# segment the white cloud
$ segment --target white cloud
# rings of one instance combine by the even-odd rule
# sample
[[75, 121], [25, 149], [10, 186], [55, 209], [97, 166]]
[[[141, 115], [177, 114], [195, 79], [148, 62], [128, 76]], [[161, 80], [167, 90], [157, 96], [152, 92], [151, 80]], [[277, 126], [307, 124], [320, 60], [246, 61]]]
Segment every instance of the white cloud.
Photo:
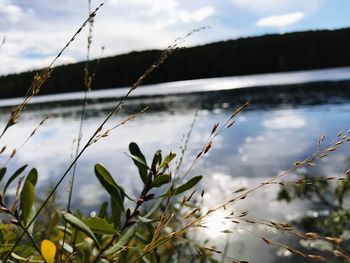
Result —
[[176, 9], [179, 5], [178, 1], [176, 0], [129, 0], [126, 4], [125, 1], [118, 0], [114, 0], [113, 2], [112, 0], [112, 4], [119, 6], [124, 4], [129, 5], [127, 6], [133, 5], [142, 9], [143, 11], [144, 12], [148, 14], [153, 15], [157, 13], [170, 11]]
[[205, 6], [205, 7], [197, 9], [193, 11], [189, 11], [185, 10], [173, 13], [168, 16], [169, 18], [158, 22], [155, 27], [159, 29], [162, 29], [168, 26], [178, 25], [180, 23], [189, 24], [187, 23], [201, 22], [213, 15], [215, 11], [214, 7], [210, 6]]
[[185, 10], [182, 11], [174, 14], [172, 17], [175, 23], [174, 24], [179, 22], [186, 23], [196, 22], [200, 22], [212, 15], [214, 12], [214, 8], [210, 6], [206, 6], [208, 7], [201, 8], [193, 11], [193, 12]]
[[283, 27], [291, 25], [296, 23], [302, 20], [305, 16], [305, 14], [301, 12], [293, 12], [295, 13], [291, 13], [280, 15], [270, 16], [264, 17], [258, 20], [256, 24], [257, 26], [262, 27]]
[[[304, 131], [301, 130], [296, 133], [286, 129], [282, 129], [280, 130], [265, 130], [262, 134], [255, 137], [252, 137], [238, 148], [239, 155], [236, 156], [234, 161], [238, 163], [241, 162], [245, 162], [251, 166], [246, 169], [253, 169], [255, 173], [259, 174], [262, 176], [272, 176], [269, 173], [278, 167], [282, 166], [292, 158], [306, 152], [306, 151], [310, 146], [305, 140]], [[266, 167], [265, 171], [258, 171], [262, 167]], [[254, 163], [254, 166], [250, 165]], [[294, 146], [298, 145], [298, 147]]]
[[15, 22], [19, 21], [24, 14], [24, 11], [18, 6], [10, 3], [9, 1], [5, 0], [0, 0], [0, 15], [5, 16], [7, 20], [11, 22]]
[[231, 0], [232, 3], [239, 7], [255, 13], [260, 15], [264, 15], [281, 14], [289, 12], [296, 12], [297, 10], [301, 10], [308, 13], [314, 12], [316, 10], [321, 6], [323, 0], [310, 0], [306, 1], [286, 0]]
[[[51, 56], [42, 58], [29, 59], [18, 57], [10, 57], [0, 53], [0, 60], [2, 64], [6, 65], [6, 67], [3, 67], [0, 72], [2, 74], [9, 74], [14, 72], [18, 72], [31, 70], [35, 70], [40, 69], [46, 67], [51, 63], [55, 56]], [[61, 65], [65, 64], [74, 63], [78, 61], [74, 58], [63, 54], [55, 65]]]
[[199, 9], [195, 11], [194, 11], [192, 16], [195, 21], [202, 21], [207, 18], [214, 14], [214, 8], [212, 6], [208, 6]]
[[294, 113], [290, 111], [282, 111], [280, 115], [267, 119], [263, 122], [264, 127], [271, 130], [275, 130], [294, 129], [298, 129], [303, 128], [306, 124], [306, 122], [303, 116]]
[[[80, 184], [79, 187], [79, 191], [76, 191], [80, 202], [83, 206], [97, 206], [101, 204], [101, 200], [106, 194], [104, 190], [97, 184]], [[86, 194], [88, 193], [94, 193], [92, 194]]]
[[[221, 0], [217, 1], [205, 0], [186, 1], [182, 0], [109, 0], [99, 11], [96, 17], [93, 33], [92, 59], [101, 55], [101, 46], [106, 46], [104, 56], [111, 56], [134, 50], [140, 50], [167, 47], [177, 38], [185, 35], [193, 29], [203, 26], [210, 26], [213, 30], [198, 33], [193, 35], [186, 41], [186, 45], [193, 45], [234, 38], [240, 36], [252, 35], [256, 32], [261, 32], [261, 28], [250, 26], [237, 28], [230, 11], [236, 11], [250, 22], [263, 17], [300, 12], [307, 16], [317, 8], [323, 0], [298, 1], [294, 0]], [[87, 0], [40, 1], [34, 0], [0, 0], [0, 39], [6, 34], [7, 41], [1, 51], [1, 63], [7, 67], [0, 67], [0, 74], [23, 71], [37, 66], [40, 60], [41, 65], [61, 49], [87, 16]], [[77, 61], [85, 59], [86, 53], [86, 36], [87, 32], [86, 27], [82, 32], [63, 54]], [[94, 0], [92, 5], [97, 6], [102, 0]]]
[[[0, 74], [8, 74], [14, 72], [19, 72], [29, 70], [37, 69], [48, 66], [53, 59], [66, 42], [69, 36], [65, 33], [59, 30], [55, 32], [46, 31], [46, 29], [42, 29], [41, 31], [37, 31], [33, 28], [32, 30], [22, 31], [24, 30], [17, 30], [5, 32], [6, 38], [6, 42], [2, 48], [0, 54], [0, 60], [2, 64], [6, 66], [0, 68]], [[82, 50], [79, 53], [79, 47], [75, 42], [68, 50], [68, 51], [61, 56], [57, 62], [56, 65], [72, 63], [77, 61], [77, 54], [84, 54]], [[77, 43], [84, 40], [81, 38], [77, 38]], [[82, 43], [81, 47], [85, 47]]]
[[[130, 0], [126, 1], [116, 0], [111, 0], [99, 11], [96, 17], [93, 32], [93, 45], [91, 51], [91, 58], [98, 58], [101, 53], [100, 46], [106, 46], [103, 56], [110, 56], [134, 50], [141, 50], [155, 48], [163, 49], [172, 43], [175, 39], [184, 35], [193, 29], [208, 24], [205, 20], [211, 17], [215, 12], [214, 6], [202, 2], [186, 4], [178, 0]], [[61, 3], [49, 1], [38, 4], [35, 0], [28, 0], [25, 4], [21, 2], [13, 2], [9, 0], [0, 0], [0, 37], [5, 35], [7, 40], [0, 53], [0, 61], [7, 67], [0, 67], [0, 75], [14, 72], [18, 72], [39, 67], [46, 66], [51, 57], [56, 55], [86, 18], [87, 12], [87, 4], [85, 0], [79, 0], [73, 1], [65, 0]], [[61, 64], [85, 59], [86, 53], [86, 38], [87, 30], [86, 27], [64, 53], [65, 57], [58, 60]], [[187, 41], [187, 45], [194, 44], [195, 39], [205, 34], [197, 34]], [[11, 19], [18, 22], [14, 23], [8, 20]], [[99, 1], [95, 1], [93, 5], [97, 5]], [[6, 12], [6, 16], [2, 14]]]
[[[233, 162], [242, 162], [247, 163], [246, 169], [252, 169], [254, 173], [260, 174], [262, 176], [271, 176], [271, 172], [275, 172], [277, 169], [281, 169], [285, 164], [289, 165], [290, 160], [303, 153], [307, 152], [307, 149], [312, 145], [312, 141], [308, 136], [313, 133], [311, 131], [306, 132], [304, 128], [307, 123], [305, 117], [300, 113], [289, 110], [280, 110], [276, 112], [269, 114], [263, 119], [262, 124], [263, 128], [261, 133], [254, 136], [246, 137], [245, 142], [238, 149], [238, 155], [234, 158], [238, 158]], [[262, 171], [258, 170], [262, 167], [266, 167]]]

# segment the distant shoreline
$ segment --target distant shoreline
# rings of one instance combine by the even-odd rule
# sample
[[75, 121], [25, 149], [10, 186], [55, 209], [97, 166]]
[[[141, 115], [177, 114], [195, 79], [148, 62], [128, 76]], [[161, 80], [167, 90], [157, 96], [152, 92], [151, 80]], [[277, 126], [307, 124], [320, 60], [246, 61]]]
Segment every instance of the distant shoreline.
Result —
[[[278, 95], [278, 94], [285, 92], [292, 95], [294, 89], [296, 93], [304, 95], [311, 91], [314, 93], [334, 93], [340, 91], [339, 95], [350, 92], [348, 83], [350, 83], [350, 67], [339, 68], [316, 70], [312, 70], [278, 73], [273, 73], [253, 75], [201, 79], [171, 82], [157, 84], [145, 85], [137, 89], [131, 94], [130, 99], [149, 98], [168, 96], [178, 96], [178, 95], [207, 93], [225, 91], [245, 96], [250, 94], [253, 95], [261, 96], [260, 92]], [[84, 96], [84, 92], [70, 92], [65, 93], [35, 96], [31, 101], [30, 104], [66, 103], [73, 104], [81, 101]], [[92, 90], [88, 96], [88, 101], [112, 101], [119, 98], [122, 98], [129, 89], [127, 86], [123, 88], [98, 90]], [[9, 107], [19, 104], [23, 98], [17, 97], [18, 98], [0, 99], [0, 108]]]
[[[184, 80], [223, 77], [281, 72], [342, 67], [350, 66], [350, 28], [331, 31], [327, 30], [290, 33], [281, 35], [275, 34], [213, 43], [201, 46], [181, 49], [177, 51], [163, 64], [158, 68], [146, 79], [145, 84], [152, 84]], [[161, 54], [161, 50], [149, 50], [147, 51], [135, 52], [102, 59], [96, 69], [96, 74], [92, 86], [94, 90], [125, 87], [130, 86]], [[55, 68], [52, 76], [43, 87], [40, 94], [44, 95], [62, 93], [84, 91], [83, 78], [84, 62], [74, 64], [59, 66]], [[14, 74], [0, 77], [0, 98], [11, 98], [23, 96], [29, 87], [35, 72], [24, 72], [26, 73]], [[91, 62], [92, 68], [96, 64], [96, 60]]]

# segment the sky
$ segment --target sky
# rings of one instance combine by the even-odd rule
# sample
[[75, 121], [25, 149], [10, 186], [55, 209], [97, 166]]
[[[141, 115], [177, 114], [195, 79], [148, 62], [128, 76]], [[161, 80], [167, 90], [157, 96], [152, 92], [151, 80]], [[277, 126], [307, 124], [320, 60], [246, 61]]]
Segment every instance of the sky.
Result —
[[[350, 0], [108, 0], [96, 15], [93, 30], [93, 41], [91, 51], [91, 58], [111, 56], [136, 50], [155, 49], [165, 48], [173, 43], [176, 38], [183, 36], [194, 29], [205, 26], [210, 28], [199, 32], [186, 39], [185, 46], [193, 46], [212, 42], [273, 33], [281, 34], [287, 32], [322, 29], [336, 29], [350, 26], [350, 17], [348, 13], [350, 6]], [[2, 42], [0, 52], [0, 75], [2, 75], [36, 69], [47, 66], [88, 16], [88, 0], [0, 0], [0, 41]], [[81, 61], [86, 59], [87, 28], [85, 28], [63, 54], [55, 65], [71, 63]], [[103, 1], [99, 0], [91, 0], [92, 9], [97, 6]]]

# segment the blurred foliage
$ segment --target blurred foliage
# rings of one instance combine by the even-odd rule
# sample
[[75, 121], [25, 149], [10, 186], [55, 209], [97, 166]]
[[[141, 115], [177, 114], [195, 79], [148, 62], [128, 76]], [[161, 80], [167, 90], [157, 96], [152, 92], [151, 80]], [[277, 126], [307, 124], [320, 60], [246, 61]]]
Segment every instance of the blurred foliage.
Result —
[[[148, 162], [136, 143], [130, 143], [129, 148], [129, 155], [136, 167], [143, 185], [140, 195], [136, 198], [130, 196], [124, 188], [118, 184], [106, 168], [100, 164], [95, 164], [95, 174], [101, 185], [110, 196], [110, 201], [102, 203], [99, 210], [95, 215], [87, 216], [78, 211], [74, 212], [64, 212], [58, 208], [55, 195], [38, 218], [33, 217], [36, 208], [40, 202], [35, 197], [35, 187], [38, 175], [36, 170], [32, 169], [26, 177], [21, 177], [18, 184], [16, 197], [11, 207], [7, 206], [8, 198], [1, 197], [0, 252], [1, 258], [5, 258], [24, 229], [27, 235], [16, 247], [10, 258], [9, 262], [45, 262], [50, 263], [59, 262], [187, 262], [190, 257], [192, 262], [216, 262], [210, 250], [202, 249], [202, 245], [193, 240], [184, 229], [189, 221], [199, 216], [195, 213], [188, 215], [189, 211], [197, 211], [195, 203], [192, 199], [193, 189], [202, 177], [196, 176], [180, 184], [179, 178], [174, 178], [169, 167], [177, 154], [171, 152], [163, 158], [161, 150], [156, 152], [151, 163]], [[27, 166], [23, 166], [10, 176], [5, 186], [4, 193], [14, 180], [24, 173]], [[1, 179], [5, 178], [6, 168], [2, 168], [0, 172]], [[178, 195], [190, 192], [188, 197], [179, 198]], [[35, 243], [40, 241], [40, 246]]]
[[343, 258], [344, 261], [342, 261], [341, 253], [350, 254], [350, 173], [346, 171], [346, 177], [340, 178], [321, 176], [312, 176], [303, 174], [301, 179], [296, 182], [284, 183], [278, 194], [278, 200], [283, 201], [292, 202], [297, 199], [301, 199], [309, 201], [312, 209], [311, 213], [303, 216], [293, 222], [304, 231], [315, 233], [319, 236], [325, 237], [324, 239], [308, 240], [301, 240], [300, 244], [304, 247], [313, 250], [318, 250], [325, 254], [330, 262], [349, 262], [349, 258]]

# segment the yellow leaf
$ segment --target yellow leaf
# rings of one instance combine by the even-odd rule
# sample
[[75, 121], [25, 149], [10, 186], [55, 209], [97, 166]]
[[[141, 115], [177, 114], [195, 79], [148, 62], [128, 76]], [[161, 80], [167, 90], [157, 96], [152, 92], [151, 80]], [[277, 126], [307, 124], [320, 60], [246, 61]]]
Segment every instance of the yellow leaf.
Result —
[[43, 240], [41, 244], [41, 252], [43, 257], [47, 263], [54, 263], [54, 261], [56, 253], [56, 247], [54, 243], [48, 240]]

